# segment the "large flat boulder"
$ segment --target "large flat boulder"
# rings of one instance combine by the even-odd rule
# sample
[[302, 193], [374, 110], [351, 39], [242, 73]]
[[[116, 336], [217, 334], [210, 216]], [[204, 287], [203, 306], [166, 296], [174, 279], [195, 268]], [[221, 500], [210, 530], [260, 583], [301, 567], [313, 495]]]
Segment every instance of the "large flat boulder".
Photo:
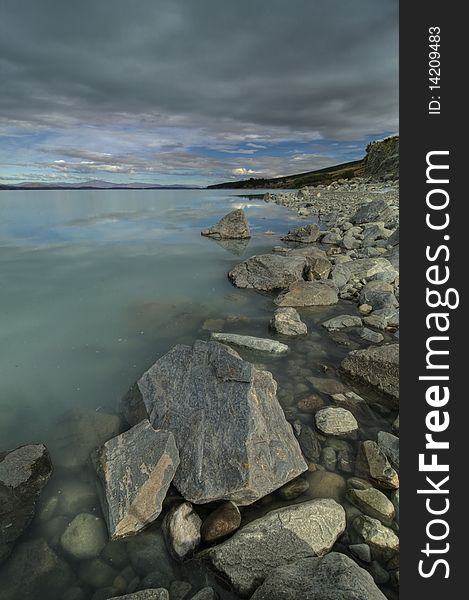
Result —
[[351, 351], [342, 362], [341, 366], [348, 375], [360, 381], [373, 387], [392, 398], [397, 403], [399, 396], [399, 344], [389, 344], [378, 347], [374, 346], [364, 349]]
[[282, 566], [274, 570], [252, 596], [251, 600], [385, 600], [385, 596], [376, 585], [371, 575], [346, 555], [332, 551], [323, 558], [305, 558], [293, 563]]
[[154, 429], [148, 420], [144, 420], [126, 432], [110, 440], [95, 453], [93, 460], [102, 487], [101, 502], [111, 538], [118, 539], [135, 534], [154, 521], [161, 513], [163, 501], [179, 464], [179, 455], [173, 434], [168, 431]]
[[341, 505], [331, 499], [319, 499], [277, 509], [243, 527], [227, 541], [200, 554], [200, 558], [235, 590], [241, 597], [249, 597], [262, 582], [278, 567], [309, 557], [322, 556], [328, 552], [345, 528], [345, 512]]
[[235, 266], [228, 274], [228, 277], [235, 286], [241, 288], [253, 288], [262, 291], [269, 291], [286, 288], [292, 283], [297, 280], [302, 279], [304, 271], [308, 261], [305, 256], [289, 254], [285, 256], [276, 254], [266, 254], [252, 257]]
[[8, 452], [0, 452], [0, 564], [8, 557], [14, 544], [28, 526], [34, 517], [36, 501], [51, 475], [52, 471], [52, 466], [47, 448], [41, 444], [35, 445], [25, 445]]
[[180, 464], [173, 482], [187, 501], [197, 504], [229, 499], [239, 505], [248, 505], [295, 478], [307, 469], [299, 445], [276, 397], [277, 385], [270, 372], [264, 371], [243, 360], [235, 350], [217, 342], [196, 341], [193, 346], [177, 345], [153, 365], [138, 381], [137, 387], [152, 425], [156, 428], [164, 428], [174, 434], [180, 455]]
[[242, 209], [237, 209], [227, 214], [217, 223], [201, 232], [203, 236], [213, 237], [215, 239], [247, 239], [251, 237], [249, 226], [245, 213]]
[[314, 306], [323, 306], [336, 304], [338, 300], [337, 288], [331, 283], [324, 281], [305, 281], [301, 280], [295, 282], [286, 290], [279, 295], [274, 301], [277, 306], [295, 307]]

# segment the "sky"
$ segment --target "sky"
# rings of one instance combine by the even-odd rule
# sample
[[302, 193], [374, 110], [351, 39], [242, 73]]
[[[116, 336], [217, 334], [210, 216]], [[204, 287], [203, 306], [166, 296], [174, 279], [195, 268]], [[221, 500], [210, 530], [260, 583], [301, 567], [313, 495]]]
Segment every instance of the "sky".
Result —
[[0, 183], [34, 182], [75, 182], [100, 179], [117, 183], [140, 182], [164, 184], [202, 185], [252, 177], [272, 177], [304, 172], [363, 157], [368, 142], [398, 132], [398, 0], [134, 0], [0, 0]]

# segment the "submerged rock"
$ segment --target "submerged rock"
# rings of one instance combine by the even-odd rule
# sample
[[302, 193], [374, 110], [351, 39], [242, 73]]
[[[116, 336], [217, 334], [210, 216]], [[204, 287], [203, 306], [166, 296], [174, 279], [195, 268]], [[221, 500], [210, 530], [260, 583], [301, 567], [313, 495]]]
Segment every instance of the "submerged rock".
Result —
[[278, 567], [269, 574], [262, 585], [255, 592], [250, 600], [385, 600], [385, 597], [374, 582], [370, 574], [345, 555], [336, 552], [332, 552], [323, 558], [304, 558], [294, 563]]
[[97, 557], [107, 542], [107, 534], [105, 525], [102, 519], [88, 513], [81, 513], [74, 518], [63, 533], [60, 540], [62, 549], [69, 555], [78, 560], [88, 559]]
[[241, 514], [235, 503], [231, 502], [225, 502], [218, 507], [211, 513], [207, 517], [204, 521], [201, 530], [202, 540], [206, 543], [212, 543], [225, 538], [236, 531], [240, 527], [241, 521]]
[[212, 237], [216, 239], [246, 239], [251, 237], [250, 231], [246, 216], [242, 209], [237, 209], [225, 215], [218, 223], [206, 229], [201, 232], [201, 235]]
[[228, 582], [237, 593], [243, 597], [249, 596], [275, 568], [310, 556], [321, 556], [328, 552], [345, 528], [345, 513], [343, 508], [332, 499], [324, 499], [305, 502], [275, 510], [243, 527], [229, 540], [198, 555], [219, 575]]
[[167, 545], [173, 557], [177, 560], [184, 560], [192, 556], [200, 544], [201, 538], [200, 532], [202, 521], [195, 511], [193, 507], [188, 501], [172, 508], [166, 515], [163, 522], [163, 531]]
[[350, 376], [376, 388], [392, 398], [396, 401], [399, 399], [399, 344], [390, 344], [388, 345], [370, 347], [362, 350], [355, 350], [350, 352], [342, 362], [341, 366]]
[[286, 288], [295, 281], [302, 279], [305, 268], [307, 264], [307, 260], [304, 256], [288, 255], [267, 254], [263, 255], [254, 256], [235, 266], [227, 275], [234, 285], [240, 288], [252, 288], [262, 291], [269, 291]]
[[360, 327], [362, 324], [362, 320], [359, 316], [347, 315], [341, 315], [332, 318], [322, 323], [322, 326], [331, 331], [339, 330], [344, 328], [353, 327]]
[[287, 235], [281, 238], [284, 241], [288, 241], [300, 243], [304, 243], [308, 244], [316, 242], [320, 234], [320, 228], [318, 224], [308, 224], [301, 227], [288, 231]]
[[276, 341], [264, 338], [242, 335], [226, 333], [212, 333], [211, 338], [219, 342], [233, 345], [258, 351], [267, 352], [275, 354], [279, 354], [287, 352], [289, 348], [287, 345]]
[[36, 445], [25, 445], [9, 452], [0, 452], [0, 564], [8, 557], [14, 544], [31, 522], [35, 513], [36, 502], [43, 488], [50, 478], [52, 471], [52, 466], [47, 448], [41, 444]]
[[319, 306], [332, 305], [338, 303], [338, 297], [337, 288], [331, 283], [327, 281], [307, 281], [301, 280], [291, 284], [289, 288], [280, 294], [275, 300], [276, 306], [289, 306], [293, 307], [312, 306]]
[[282, 335], [294, 337], [295, 336], [303, 335], [307, 334], [307, 328], [306, 324], [302, 322], [299, 313], [293, 308], [287, 307], [285, 308], [280, 308], [276, 310], [269, 326], [274, 331]]
[[247, 505], [272, 492], [305, 471], [307, 467], [291, 428], [276, 397], [277, 385], [270, 372], [264, 371], [245, 361], [232, 349], [216, 342], [196, 341], [192, 347], [181, 345], [176, 346], [154, 364], [139, 380], [138, 388], [150, 420], [155, 428], [163, 427], [174, 434], [180, 453], [180, 464], [173, 483], [187, 500], [196, 504], [229, 499], [240, 505]]
[[93, 458], [94, 464], [102, 486], [101, 502], [111, 538], [116, 539], [135, 534], [156, 519], [162, 510], [162, 503], [179, 464], [179, 455], [173, 434], [167, 431], [154, 429], [148, 420], [144, 420], [133, 428], [109, 441], [97, 451]]
[[0, 570], [0, 593], [2, 600], [22, 600], [36, 598], [47, 598], [47, 600], [62, 600], [64, 592], [73, 582], [74, 576], [68, 564], [53, 551], [42, 538], [20, 543], [14, 550], [10, 559]]

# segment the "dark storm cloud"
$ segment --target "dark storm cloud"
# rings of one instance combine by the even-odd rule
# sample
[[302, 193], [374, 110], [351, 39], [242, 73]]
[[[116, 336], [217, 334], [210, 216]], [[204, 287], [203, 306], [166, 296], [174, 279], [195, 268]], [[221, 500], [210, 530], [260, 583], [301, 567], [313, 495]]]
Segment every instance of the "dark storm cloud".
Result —
[[19, 126], [66, 127], [88, 124], [121, 123], [123, 127], [203, 127], [220, 139], [258, 129], [278, 137], [304, 133], [336, 139], [348, 139], [397, 129], [397, 0], [207, 0], [0, 0], [0, 70], [1, 76], [0, 117]]

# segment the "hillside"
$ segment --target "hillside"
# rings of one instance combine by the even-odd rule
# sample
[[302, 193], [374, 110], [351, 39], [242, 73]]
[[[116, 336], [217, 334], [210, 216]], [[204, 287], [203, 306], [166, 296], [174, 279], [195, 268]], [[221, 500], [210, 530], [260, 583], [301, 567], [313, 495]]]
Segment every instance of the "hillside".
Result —
[[251, 178], [247, 180], [229, 182], [208, 186], [208, 189], [270, 189], [275, 188], [292, 189], [323, 184], [327, 185], [339, 179], [349, 179], [359, 176], [368, 176], [378, 179], [390, 178], [397, 179], [399, 170], [399, 136], [393, 136], [380, 140], [372, 142], [366, 147], [366, 156], [362, 159], [317, 170], [303, 173], [268, 179], [260, 178]]

